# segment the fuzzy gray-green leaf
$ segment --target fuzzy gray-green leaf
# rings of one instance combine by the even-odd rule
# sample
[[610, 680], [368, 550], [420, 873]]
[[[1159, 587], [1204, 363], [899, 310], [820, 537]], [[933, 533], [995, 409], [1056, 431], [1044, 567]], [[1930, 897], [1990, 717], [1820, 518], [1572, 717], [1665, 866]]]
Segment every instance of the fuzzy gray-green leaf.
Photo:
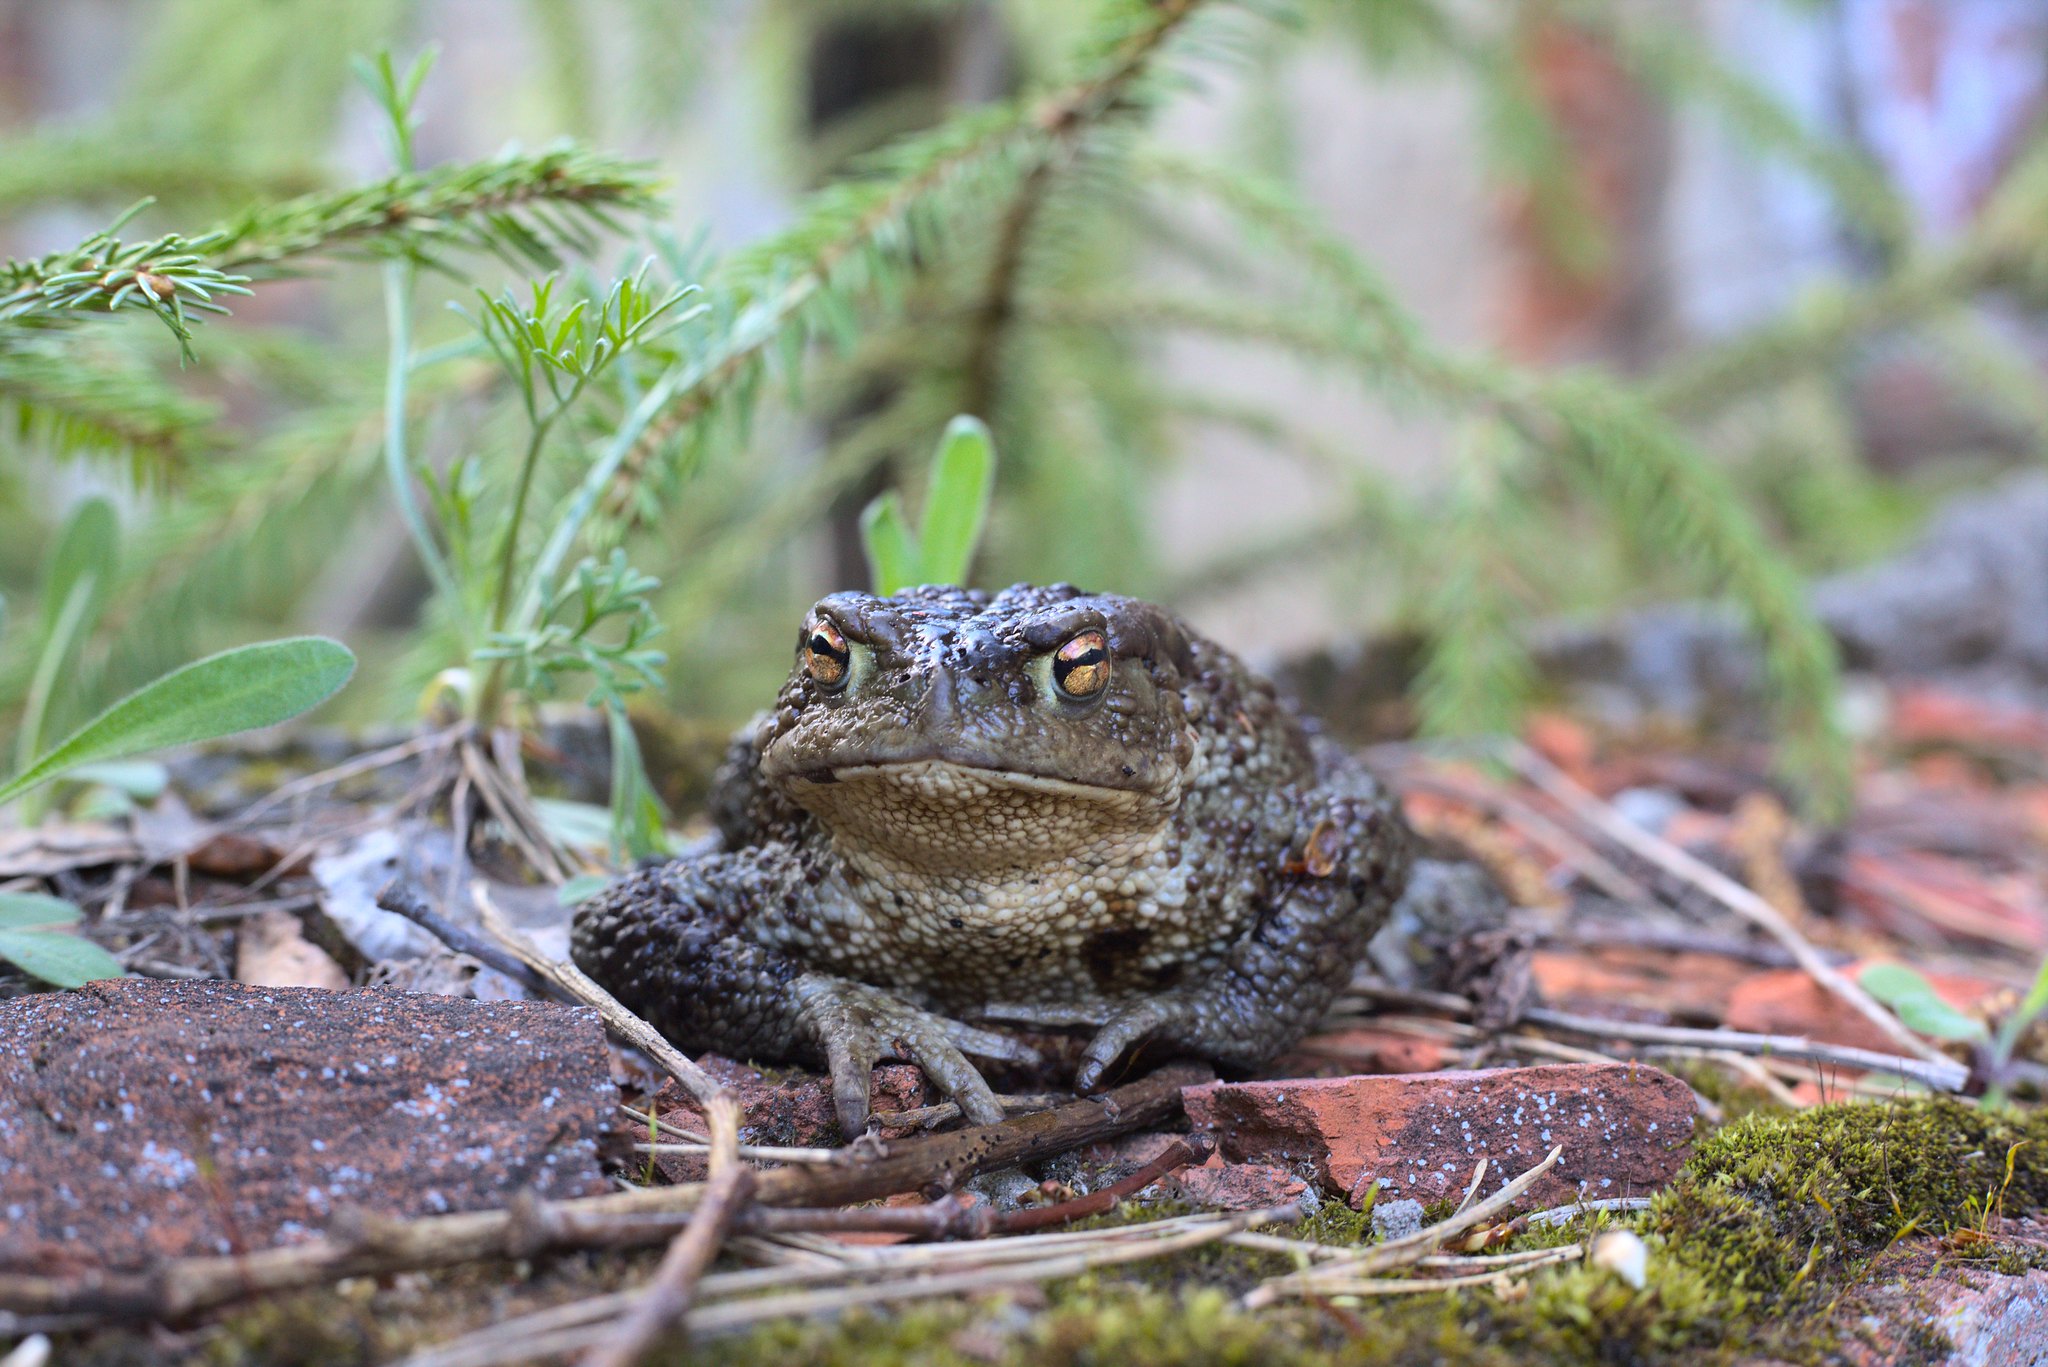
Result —
[[194, 662], [163, 676], [110, 706], [0, 789], [0, 804], [11, 800], [39, 784], [81, 765], [212, 739], [279, 723], [302, 713], [332, 696], [354, 672], [354, 656], [342, 644], [323, 637], [299, 637], [235, 648]]
[[59, 987], [74, 988], [94, 980], [124, 976], [124, 971], [119, 961], [101, 947], [81, 938], [58, 931], [0, 930], [0, 960], [12, 962], [32, 976]]

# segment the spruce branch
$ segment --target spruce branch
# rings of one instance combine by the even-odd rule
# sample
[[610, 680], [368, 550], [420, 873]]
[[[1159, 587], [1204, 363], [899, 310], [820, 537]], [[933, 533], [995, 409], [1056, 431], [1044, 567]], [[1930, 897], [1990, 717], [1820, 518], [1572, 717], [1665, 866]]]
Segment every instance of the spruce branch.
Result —
[[1911, 243], [1909, 211], [1877, 163], [1844, 141], [1816, 135], [1778, 98], [1705, 47], [1701, 34], [1685, 21], [1651, 6], [1641, 15], [1627, 7], [1590, 0], [1565, 0], [1564, 11], [1573, 23], [1598, 36], [1631, 74], [1675, 103], [1688, 101], [1714, 114], [1761, 155], [1777, 157], [1827, 192], [1846, 221], [1874, 239], [1887, 255], [1901, 255]]
[[616, 215], [643, 214], [659, 209], [655, 177], [646, 165], [564, 143], [538, 153], [512, 152], [488, 160], [400, 173], [369, 186], [311, 195], [254, 210], [219, 224], [195, 244], [230, 269], [269, 268], [294, 257], [350, 253], [402, 255], [430, 263], [449, 251], [489, 252], [501, 256], [519, 270], [559, 268], [563, 252], [586, 254], [596, 246], [596, 230], [624, 231]]
[[1425, 604], [1426, 652], [1415, 692], [1425, 730], [1438, 735], [1516, 734], [1536, 677], [1518, 626], [1528, 613], [1519, 577], [1504, 551], [1503, 525], [1510, 520], [1508, 493], [1513, 463], [1527, 455], [1522, 437], [1498, 419], [1471, 423], [1456, 446], [1447, 518], [1440, 534], [1434, 584]]
[[0, 346], [0, 410], [17, 436], [56, 453], [132, 454], [138, 479], [149, 471], [182, 465], [218, 445], [214, 407], [177, 392], [148, 370], [115, 360], [87, 360], [34, 338], [28, 345]]
[[138, 307], [155, 313], [177, 337], [185, 359], [192, 358], [189, 311], [228, 312], [213, 296], [250, 293], [248, 271], [275, 272], [294, 257], [351, 254], [394, 256], [437, 265], [451, 251], [492, 252], [519, 268], [555, 269], [564, 251], [589, 252], [599, 229], [619, 231], [615, 213], [644, 213], [656, 207], [651, 174], [637, 164], [565, 145], [538, 154], [512, 153], [491, 160], [392, 176], [373, 185], [260, 206], [192, 238], [176, 234], [124, 245], [117, 231], [149, 202], [138, 204], [113, 225], [70, 249], [0, 266], [0, 322], [42, 327], [73, 320], [81, 310]]
[[1116, 111], [1137, 107], [1144, 79], [1162, 48], [1203, 6], [1206, 0], [1161, 0], [1149, 5], [1117, 5], [1100, 65], [1073, 84], [1046, 96], [961, 114], [934, 130], [905, 140], [869, 160], [863, 173], [818, 192], [804, 220], [777, 237], [732, 259], [711, 283], [710, 295], [722, 300], [731, 325], [705, 354], [683, 361], [667, 383], [666, 406], [618, 465], [606, 502], [614, 517], [627, 518], [654, 457], [679, 430], [700, 420], [724, 397], [752, 388], [765, 359], [778, 349], [792, 356], [821, 331], [849, 332], [851, 294], [887, 286], [920, 249], [935, 253], [944, 221], [956, 217], [981, 186], [1023, 175], [1074, 144]]
[[1004, 337], [1015, 314], [1016, 295], [1031, 233], [1053, 179], [1054, 162], [1042, 158], [1027, 172], [1002, 217], [987, 277], [970, 331], [963, 371], [961, 411], [991, 419], [998, 389]]
[[121, 227], [149, 204], [143, 200], [106, 228], [71, 248], [30, 261], [9, 261], [0, 265], [0, 321], [36, 327], [74, 320], [86, 309], [113, 312], [127, 305], [154, 313], [177, 338], [183, 359], [192, 360], [190, 310], [225, 314], [228, 309], [213, 299], [215, 294], [249, 294], [244, 276], [230, 274], [209, 260], [203, 243], [173, 234], [146, 242], [124, 244], [117, 235]]
[[1422, 395], [1446, 413], [1473, 418], [1497, 418], [1534, 447], [1584, 471], [1632, 535], [1657, 555], [1683, 557], [1738, 602], [1763, 643], [1770, 690], [1792, 750], [1792, 765], [1827, 810], [1839, 810], [1847, 792], [1847, 748], [1832, 715], [1838, 673], [1833, 647], [1805, 604], [1797, 574], [1768, 541], [1735, 490], [1665, 418], [1606, 378], [1588, 372], [1545, 381], [1487, 360], [1435, 348], [1358, 256], [1276, 187], [1155, 156], [1150, 165], [1211, 192], [1272, 240], [1315, 286], [1313, 306], [1274, 310], [1224, 301], [1151, 296], [1027, 301], [1040, 319], [1102, 328], [1168, 324], [1269, 341], [1353, 368], [1375, 387]]
[[1785, 315], [1675, 362], [1649, 381], [1644, 392], [1658, 409], [1681, 416], [1708, 413], [1744, 396], [1832, 365], [1864, 339], [1892, 330], [1942, 324], [1956, 308], [1992, 290], [2009, 289], [2030, 299], [2040, 299], [2048, 276], [2048, 136], [2037, 136], [1963, 237], [1943, 250], [1907, 255], [1875, 281], [1817, 287]]

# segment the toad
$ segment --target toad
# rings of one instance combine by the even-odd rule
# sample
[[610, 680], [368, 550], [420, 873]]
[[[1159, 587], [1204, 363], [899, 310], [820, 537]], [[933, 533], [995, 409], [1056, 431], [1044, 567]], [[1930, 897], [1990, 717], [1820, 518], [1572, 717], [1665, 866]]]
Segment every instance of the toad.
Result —
[[1142, 1044], [1240, 1069], [1264, 1062], [1303, 1036], [1346, 982], [1408, 879], [1412, 840], [1383, 787], [1351, 757], [1313, 732], [1262, 677], [1158, 605], [1064, 586], [1017, 586], [995, 593], [927, 586], [886, 597], [841, 592], [816, 604], [798, 634], [794, 667], [772, 710], [734, 741], [712, 802], [723, 848], [626, 877], [580, 909], [572, 937], [575, 962], [681, 1047], [746, 1058], [824, 1063], [843, 1129], [857, 1135], [868, 1121], [870, 1068], [885, 1057], [912, 1061], [977, 1124], [1002, 1119], [996, 1096], [969, 1057], [1029, 1066], [1038, 1056], [1009, 1029], [1090, 1031], [1074, 1080], [1078, 1091], [1098, 1089], [1123, 1055]]

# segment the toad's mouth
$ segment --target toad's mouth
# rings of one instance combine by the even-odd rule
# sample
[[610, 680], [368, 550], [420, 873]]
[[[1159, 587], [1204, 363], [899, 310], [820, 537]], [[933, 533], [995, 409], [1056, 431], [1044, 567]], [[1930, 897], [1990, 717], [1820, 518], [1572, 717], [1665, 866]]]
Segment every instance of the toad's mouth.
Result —
[[1098, 863], [1119, 861], [1161, 829], [1172, 807], [1172, 796], [1148, 790], [1112, 787], [1006, 768], [983, 767], [930, 758], [840, 764], [806, 770], [778, 784], [787, 797], [819, 819], [845, 851], [925, 873], [990, 878], [1081, 856]]
[[1145, 790], [1133, 785], [1110, 785], [1039, 773], [989, 762], [951, 757], [931, 757], [914, 759], [857, 759], [797, 771], [791, 777], [811, 785], [894, 783], [922, 789], [936, 785], [972, 788], [993, 785], [1021, 791], [1080, 800], [1119, 800]]

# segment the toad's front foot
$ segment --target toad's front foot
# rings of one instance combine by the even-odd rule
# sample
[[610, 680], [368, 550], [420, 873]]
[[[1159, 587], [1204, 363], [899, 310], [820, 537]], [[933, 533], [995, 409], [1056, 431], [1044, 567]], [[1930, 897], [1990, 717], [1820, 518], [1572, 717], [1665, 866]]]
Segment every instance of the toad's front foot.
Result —
[[884, 1058], [913, 1062], [976, 1125], [1001, 1122], [1004, 1114], [991, 1088], [965, 1054], [1030, 1066], [1040, 1061], [1036, 1052], [1021, 1042], [925, 1011], [879, 989], [829, 975], [806, 973], [791, 984], [801, 1027], [825, 1057], [832, 1080], [835, 1105], [843, 1134], [850, 1140], [864, 1132], [869, 1119], [871, 1070]]
[[1214, 1058], [1234, 1052], [1226, 1038], [1219, 1038], [1226, 1014], [1217, 1004], [1186, 995], [1169, 993], [1137, 1002], [1118, 1011], [1101, 1026], [1085, 1050], [1076, 1073], [1075, 1091], [1088, 1094], [1102, 1089], [1109, 1067], [1135, 1047], [1145, 1043], [1169, 1046], [1191, 1055]]

